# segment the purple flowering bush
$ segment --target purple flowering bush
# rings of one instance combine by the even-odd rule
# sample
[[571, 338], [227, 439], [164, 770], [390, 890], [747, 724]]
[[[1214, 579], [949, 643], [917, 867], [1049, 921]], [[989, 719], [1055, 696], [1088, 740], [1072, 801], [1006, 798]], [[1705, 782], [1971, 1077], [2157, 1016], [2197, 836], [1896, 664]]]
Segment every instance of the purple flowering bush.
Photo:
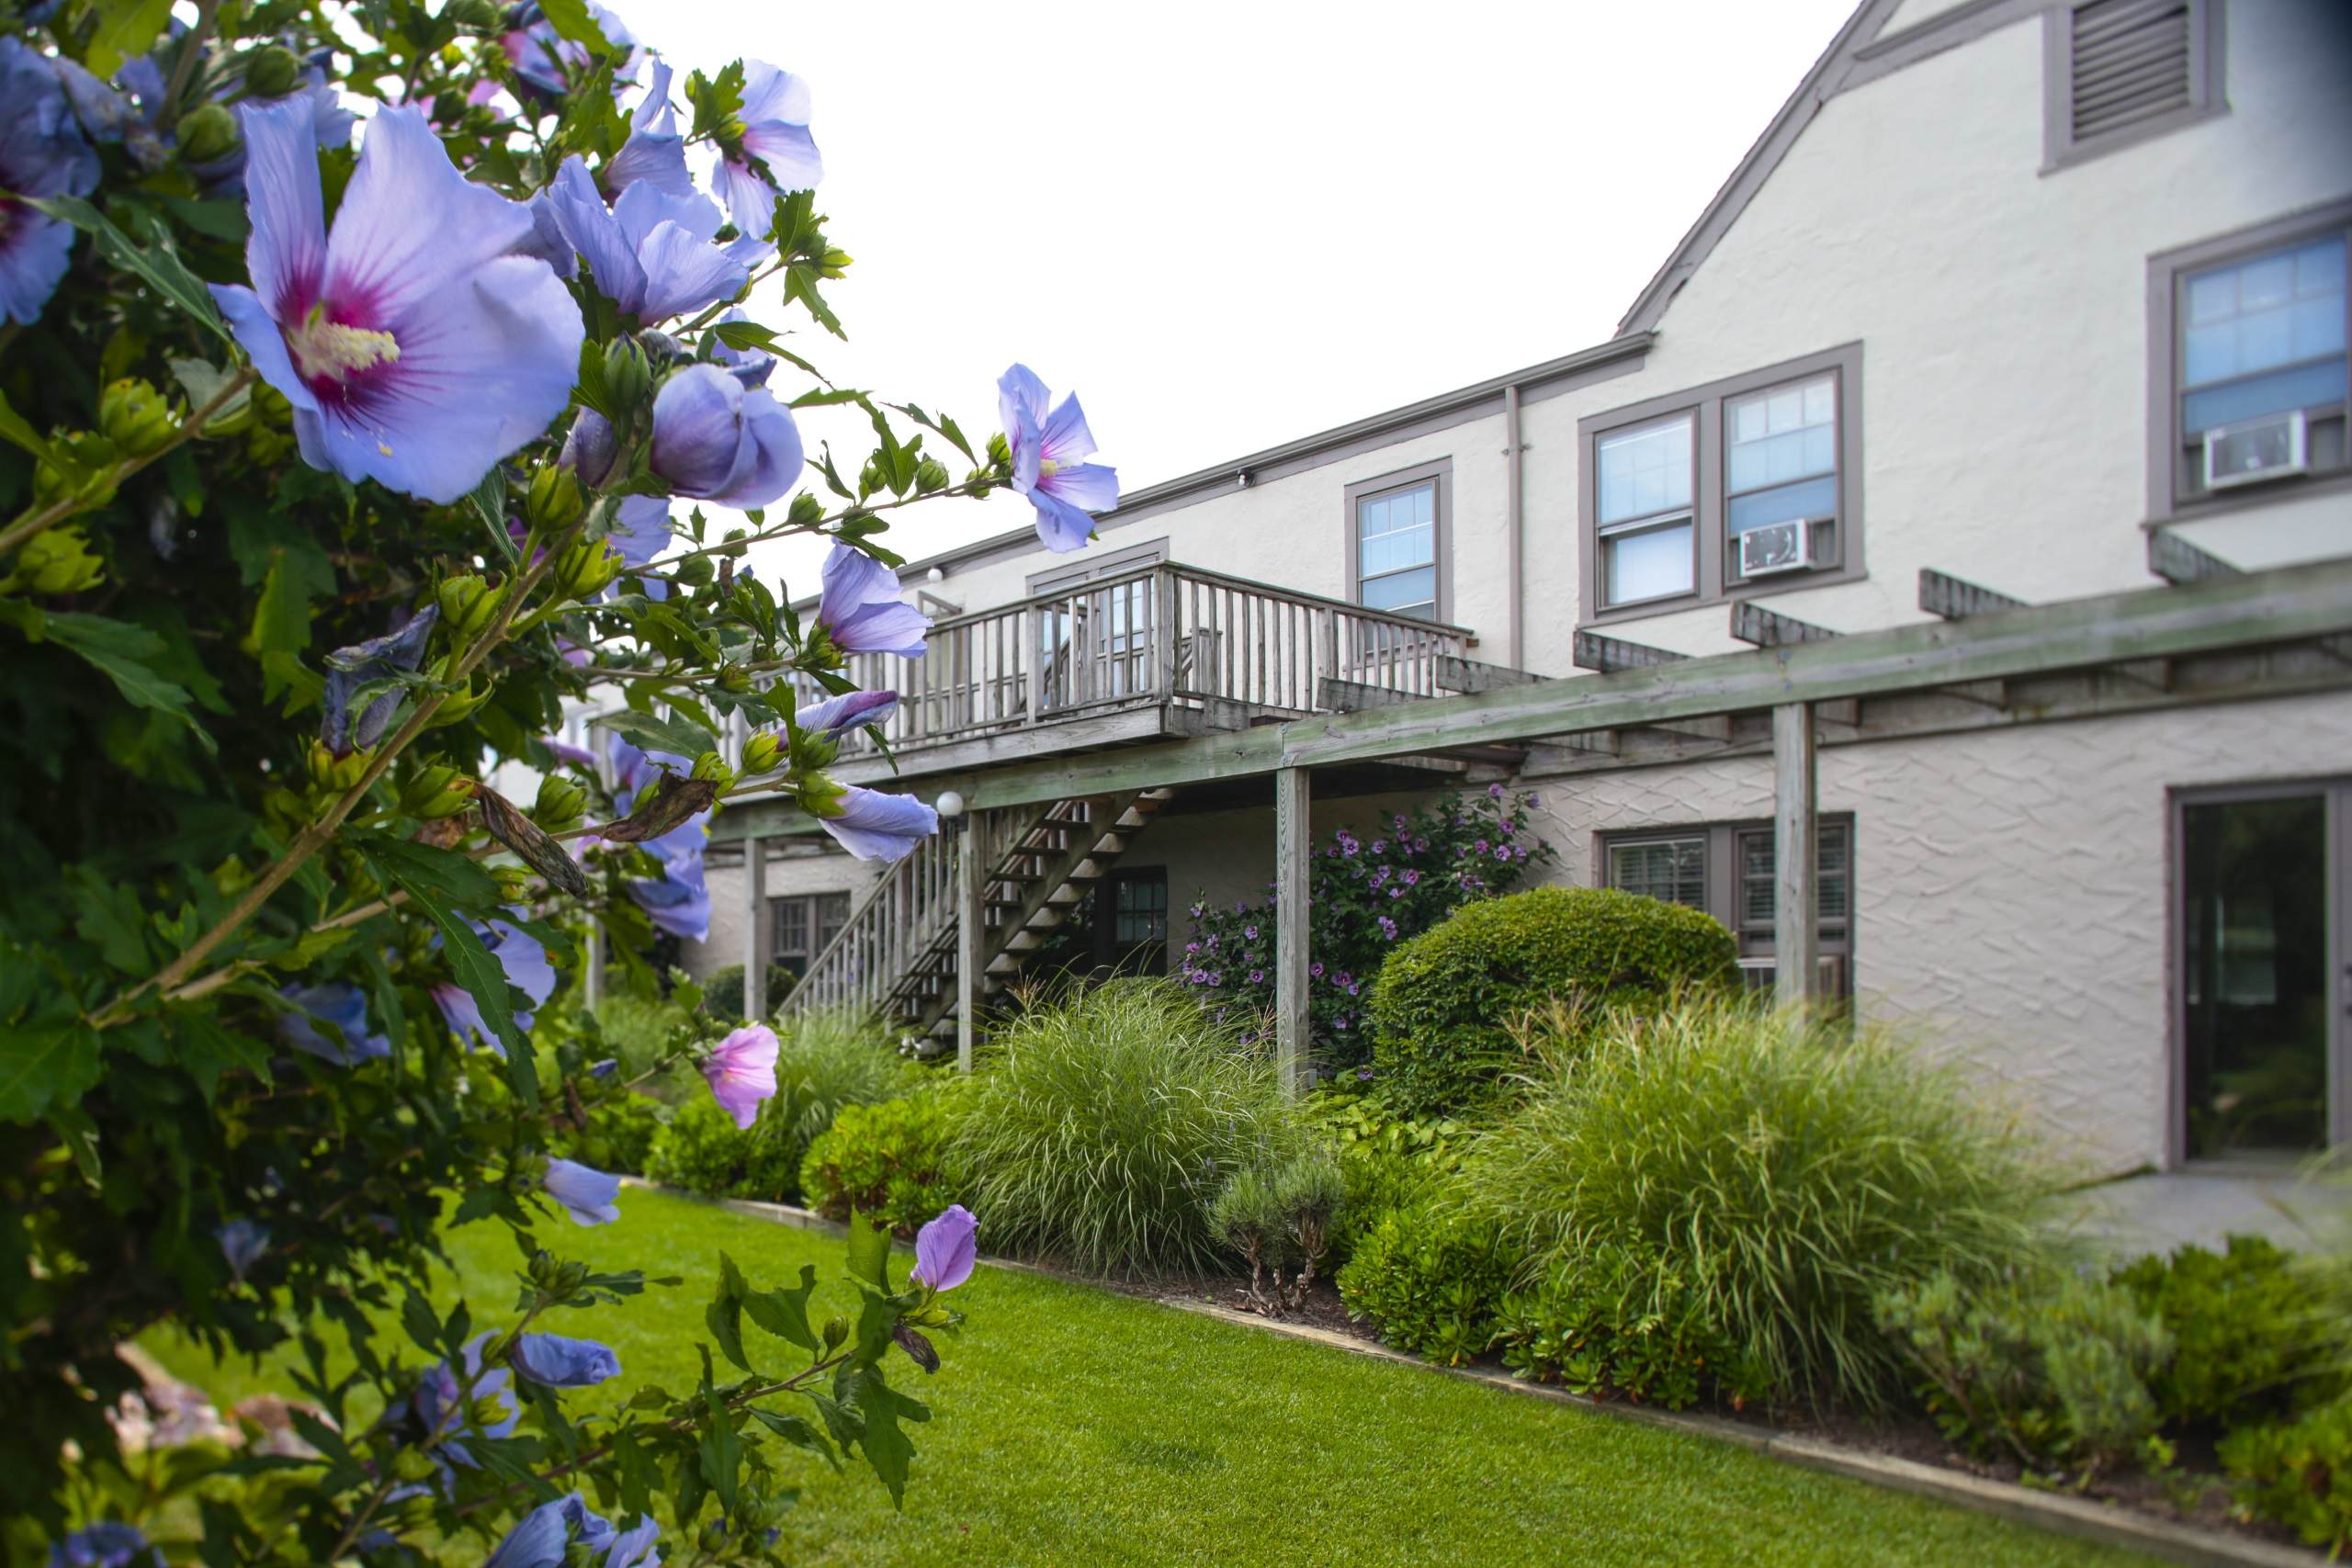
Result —
[[[948, 417], [833, 386], [797, 351], [842, 330], [824, 293], [847, 267], [809, 189], [820, 175], [809, 85], [757, 60], [683, 79], [594, 0], [301, 6], [47, 0], [0, 9], [0, 1310], [8, 1329], [0, 1360], [0, 1553], [9, 1561], [409, 1563], [435, 1540], [458, 1561], [729, 1562], [758, 1558], [801, 1472], [853, 1453], [900, 1493], [923, 1408], [892, 1383], [934, 1369], [945, 1273], [901, 1289], [887, 1280], [887, 1233], [854, 1225], [845, 1327], [811, 1327], [813, 1280], [754, 1282], [721, 1258], [703, 1378], [686, 1389], [626, 1387], [588, 1310], [663, 1285], [628, 1267], [627, 1194], [591, 1156], [606, 1118], [644, 1128], [637, 1089], [668, 1075], [741, 1128], [779, 1091], [776, 1041], [758, 1027], [708, 1039], [686, 984], [657, 1049], [622, 1067], [583, 1001], [583, 953], [609, 952], [611, 988], [643, 1000], [664, 984], [647, 954], [707, 931], [707, 823], [747, 787], [796, 801], [861, 857], [901, 857], [937, 827], [930, 806], [827, 777], [841, 736], [889, 712], [842, 675], [852, 653], [922, 657], [927, 628], [877, 538], [898, 507], [1003, 489], [1031, 497], [1059, 547], [1116, 493], [1079, 412], [1015, 399], [1004, 434], [979, 447]], [[291, 1438], [267, 1458], [190, 1451], [128, 1483], [111, 1415], [141, 1381], [119, 1348], [158, 1330], [244, 1356], [300, 1345]], [[469, 1305], [426, 1293], [445, 1226], [507, 1226], [524, 1261], [516, 1293]], [[831, 544], [814, 616], [744, 564], [750, 546], [795, 534]], [[804, 441], [799, 421], [824, 404], [871, 425], [870, 455]], [[569, 705], [615, 706], [594, 750], [548, 739]], [[507, 800], [490, 782], [509, 762], [543, 776], [532, 798]], [[814, 683], [827, 699], [799, 710], [770, 695]]]
[[[1464, 904], [1509, 892], [1556, 861], [1556, 852], [1530, 829], [1527, 815], [1538, 798], [1494, 785], [1449, 796], [1410, 812], [1390, 812], [1368, 826], [1338, 829], [1314, 853], [1311, 875], [1309, 1009], [1313, 1048], [1329, 1070], [1369, 1073], [1372, 1042], [1365, 1026], [1369, 993], [1394, 945], [1427, 931]], [[1175, 979], [1201, 993], [1225, 1016], [1250, 1021], [1248, 1032], [1262, 1034], [1274, 1004], [1275, 936], [1278, 914], [1271, 886], [1265, 897], [1223, 908], [1199, 899], [1191, 906], [1192, 935], [1171, 964]]]

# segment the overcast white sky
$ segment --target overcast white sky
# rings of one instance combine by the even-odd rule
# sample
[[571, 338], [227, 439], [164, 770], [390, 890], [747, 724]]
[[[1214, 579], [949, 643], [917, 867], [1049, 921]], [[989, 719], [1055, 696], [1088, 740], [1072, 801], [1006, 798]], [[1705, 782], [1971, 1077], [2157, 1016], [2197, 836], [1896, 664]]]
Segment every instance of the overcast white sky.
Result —
[[[1834, 34], [1854, 0], [1686, 0], [1509, 6], [1465, 0], [1339, 6], [1197, 0], [1185, 6], [762, 5], [744, 0], [610, 0], [638, 38], [687, 70], [749, 54], [810, 80], [831, 233], [857, 264], [829, 293], [852, 341], [810, 340], [805, 316], [754, 303], [760, 320], [801, 332], [801, 347], [838, 380], [952, 412], [977, 441], [995, 427], [993, 378], [1015, 358], [1080, 397], [1103, 455], [1128, 491], [1601, 341]], [[1025, 523], [1026, 503], [1001, 497], [915, 508], [884, 540], [911, 558]], [[811, 592], [816, 551], [779, 547], [760, 563]], [[830, 427], [851, 471], [871, 441], [824, 419], [803, 419], [811, 444]]]

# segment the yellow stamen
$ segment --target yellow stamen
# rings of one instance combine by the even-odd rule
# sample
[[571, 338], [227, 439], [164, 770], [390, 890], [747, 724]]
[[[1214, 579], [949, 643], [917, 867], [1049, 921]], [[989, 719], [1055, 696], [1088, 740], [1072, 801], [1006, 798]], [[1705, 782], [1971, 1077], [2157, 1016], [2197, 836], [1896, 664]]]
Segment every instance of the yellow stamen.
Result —
[[1059, 465], [1054, 460], [1049, 458], [1040, 458], [1038, 465], [1038, 476], [1040, 479], [1052, 478], [1057, 471]]
[[330, 378], [340, 381], [357, 371], [399, 359], [399, 345], [390, 333], [355, 327], [325, 320], [322, 304], [314, 305], [299, 325], [286, 332], [285, 338], [298, 371], [306, 380]]

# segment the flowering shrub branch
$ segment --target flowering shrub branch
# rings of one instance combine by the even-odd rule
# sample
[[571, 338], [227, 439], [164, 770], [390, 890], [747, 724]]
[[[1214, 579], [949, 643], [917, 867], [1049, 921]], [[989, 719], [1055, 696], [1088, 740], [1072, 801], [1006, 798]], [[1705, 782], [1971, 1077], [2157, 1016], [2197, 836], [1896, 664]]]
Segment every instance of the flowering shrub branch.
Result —
[[[1554, 850], [1528, 828], [1527, 813], [1540, 803], [1537, 795], [1509, 793], [1498, 783], [1407, 812], [1395, 812], [1365, 830], [1339, 828], [1313, 859], [1309, 946], [1309, 1018], [1313, 1047], [1330, 1067], [1368, 1075], [1371, 1043], [1363, 1028], [1371, 985], [1393, 944], [1428, 930], [1466, 902], [1507, 893], [1557, 859]], [[1280, 912], [1271, 885], [1263, 900], [1237, 902], [1230, 910], [1211, 908], [1204, 897], [1189, 907], [1193, 933], [1182, 951], [1176, 976], [1224, 1011], [1270, 1018], [1274, 1005], [1274, 953]]]
[[[658, 940], [707, 934], [709, 818], [747, 789], [793, 801], [861, 857], [901, 857], [938, 826], [929, 806], [829, 777], [842, 737], [896, 701], [847, 679], [853, 654], [923, 657], [927, 630], [879, 537], [902, 507], [1014, 490], [1056, 549], [1081, 547], [1116, 491], [1078, 407], [1016, 366], [1001, 383], [1002, 434], [978, 446], [948, 416], [835, 385], [755, 310], [843, 331], [824, 292], [851, 265], [826, 232], [808, 84], [756, 60], [684, 80], [592, 0], [284, 7], [202, 0], [188, 28], [147, 0], [38, 0], [0, 18], [0, 620], [14, 679], [0, 698], [0, 1394], [21, 1417], [0, 1434], [0, 1540], [63, 1562], [413, 1562], [422, 1536], [478, 1534], [500, 1568], [595, 1555], [609, 1568], [649, 1568], [663, 1528], [699, 1533], [665, 1550], [697, 1563], [763, 1558], [802, 1453], [860, 1457], [899, 1496], [924, 1409], [887, 1380], [900, 1355], [929, 1376], [971, 1258], [972, 1217], [955, 1210], [925, 1227], [915, 1282], [889, 1284], [887, 1235], [853, 1225], [850, 1310], [820, 1323], [813, 1278], [757, 1289], [723, 1256], [700, 1382], [595, 1406], [619, 1357], [546, 1324], [672, 1281], [558, 1257], [542, 1227], [620, 1221], [617, 1179], [549, 1153], [550, 1133], [584, 1130], [651, 1075], [690, 1062], [740, 1122], [776, 1092], [775, 1037], [756, 1024], [715, 1041], [682, 1023], [644, 1070], [624, 1074], [581, 1001], [584, 931], [610, 951], [621, 988], [652, 991]], [[119, 1414], [141, 1381], [121, 1348], [160, 1324], [227, 1354], [300, 1350], [299, 1404], [279, 1436], [223, 1433], [130, 1479]], [[467, 1303], [428, 1305], [424, 1283], [447, 1226], [504, 1224], [526, 1260], [512, 1321], [483, 1333]], [[747, 565], [752, 545], [797, 534], [831, 545], [813, 616]], [[805, 449], [799, 419], [829, 405], [864, 415], [875, 442], [862, 459]], [[593, 751], [555, 739], [567, 710], [617, 702]], [[528, 802], [499, 793], [506, 762], [541, 776]], [[735, 719], [752, 733], [739, 758], [718, 742]]]

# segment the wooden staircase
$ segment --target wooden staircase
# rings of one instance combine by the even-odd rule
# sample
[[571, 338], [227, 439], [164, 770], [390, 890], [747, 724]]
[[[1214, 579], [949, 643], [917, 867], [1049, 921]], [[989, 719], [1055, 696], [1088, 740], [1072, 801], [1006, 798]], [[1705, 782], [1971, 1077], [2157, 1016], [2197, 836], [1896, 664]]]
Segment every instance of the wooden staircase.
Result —
[[1151, 789], [1106, 796], [1060, 799], [1031, 814], [990, 813], [959, 835], [936, 834], [887, 872], [853, 910], [845, 925], [781, 1005], [783, 1013], [837, 1007], [870, 1011], [923, 1042], [925, 1054], [944, 1049], [956, 1033], [959, 935], [956, 856], [962, 852], [981, 855], [982, 997], [999, 992], [1113, 867], [1172, 793]]

